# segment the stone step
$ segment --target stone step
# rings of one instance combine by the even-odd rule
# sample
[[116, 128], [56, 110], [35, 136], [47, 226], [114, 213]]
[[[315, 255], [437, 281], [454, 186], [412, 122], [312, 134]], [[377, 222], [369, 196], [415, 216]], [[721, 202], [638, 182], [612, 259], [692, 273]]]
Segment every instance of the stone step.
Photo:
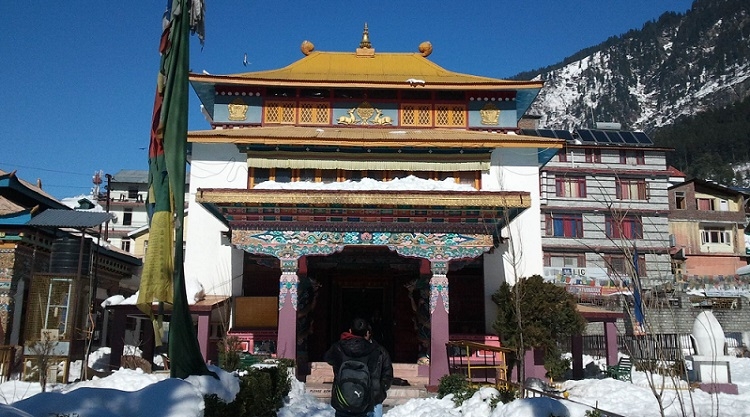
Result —
[[[436, 394], [429, 393], [424, 386], [394, 386], [386, 392], [388, 395], [383, 406], [390, 407], [402, 404], [414, 398], [426, 398], [434, 396]], [[305, 388], [307, 392], [323, 402], [330, 402], [332, 384], [310, 383], [306, 383]]]
[[[424, 375], [420, 375], [420, 365], [403, 363], [393, 363], [394, 377], [402, 379], [408, 382], [411, 387], [423, 387], [429, 383], [429, 377], [423, 369]], [[332, 384], [334, 375], [331, 365], [324, 362], [312, 362], [310, 365], [311, 374], [306, 377], [305, 382], [313, 384]]]

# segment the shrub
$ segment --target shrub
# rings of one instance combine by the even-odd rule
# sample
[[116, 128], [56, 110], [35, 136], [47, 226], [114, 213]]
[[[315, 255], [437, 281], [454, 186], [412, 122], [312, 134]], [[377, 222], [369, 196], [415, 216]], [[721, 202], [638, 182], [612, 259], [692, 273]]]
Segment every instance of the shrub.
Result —
[[247, 369], [247, 373], [240, 377], [240, 390], [235, 399], [232, 403], [226, 403], [214, 395], [208, 395], [204, 397], [205, 405], [204, 417], [222, 417], [226, 416], [249, 417], [275, 417], [282, 406], [291, 388], [287, 367], [277, 365], [262, 368], [254, 367]]
[[497, 402], [500, 402], [504, 404], [511, 402], [518, 398], [518, 391], [514, 388], [509, 386], [507, 387], [499, 389], [499, 396], [497, 397], [497, 401], [493, 401], [491, 405], [493, 409], [497, 406]]
[[602, 414], [600, 410], [596, 409], [591, 409], [593, 410], [587, 410], [584, 415], [586, 417], [602, 417]]
[[442, 398], [449, 394], [453, 394], [453, 401], [458, 407], [466, 400], [472, 397], [477, 390], [469, 384], [464, 375], [458, 374], [445, 375], [440, 379], [438, 389], [438, 398]]
[[547, 371], [547, 376], [553, 380], [559, 380], [563, 378], [566, 373], [570, 368], [570, 360], [561, 356], [560, 349], [555, 346], [545, 350], [544, 366]]
[[230, 372], [239, 368], [240, 364], [240, 353], [242, 349], [239, 338], [235, 336], [226, 336], [218, 342], [219, 357], [219, 364], [222, 369]]

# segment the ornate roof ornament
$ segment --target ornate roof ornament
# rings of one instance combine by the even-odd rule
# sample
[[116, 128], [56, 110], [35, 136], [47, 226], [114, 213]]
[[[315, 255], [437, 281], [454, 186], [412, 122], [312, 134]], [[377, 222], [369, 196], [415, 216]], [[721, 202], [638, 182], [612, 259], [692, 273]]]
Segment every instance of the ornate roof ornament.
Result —
[[305, 56], [309, 55], [314, 49], [314, 44], [308, 40], [304, 40], [302, 43], [300, 48], [302, 52]]
[[369, 32], [367, 23], [364, 24], [363, 36], [358, 48], [356, 50], [356, 57], [374, 57], [376, 51], [372, 47], [371, 43], [369, 39]]
[[428, 56], [432, 53], [433, 49], [431, 42], [427, 41], [425, 41], [419, 44], [419, 52], [423, 55], [421, 56], [426, 57]]
[[363, 34], [362, 39], [360, 43], [359, 48], [372, 48], [371, 41], [370, 43], [369, 36], [369, 32], [367, 23], [365, 23], [364, 26]]

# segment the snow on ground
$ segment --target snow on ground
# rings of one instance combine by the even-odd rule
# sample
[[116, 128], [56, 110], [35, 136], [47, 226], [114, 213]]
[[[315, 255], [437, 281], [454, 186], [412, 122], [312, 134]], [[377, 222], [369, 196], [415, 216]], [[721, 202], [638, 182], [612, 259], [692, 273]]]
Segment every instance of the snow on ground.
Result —
[[[164, 373], [146, 374], [139, 370], [121, 369], [104, 378], [98, 378], [78, 383], [50, 385], [47, 393], [42, 393], [39, 384], [13, 380], [0, 384], [0, 416], [46, 417], [63, 415], [83, 417], [201, 417], [203, 412], [203, 395], [213, 393], [230, 402], [240, 389], [236, 374], [225, 372], [215, 367], [209, 368], [220, 375], [220, 380], [203, 376], [194, 376], [184, 380], [170, 378]], [[566, 381], [561, 386], [569, 395], [568, 401], [545, 398], [531, 398], [491, 407], [491, 400], [497, 393], [494, 388], [483, 388], [461, 406], [455, 406], [450, 396], [440, 399], [436, 397], [410, 400], [387, 411], [385, 417], [540, 417], [559, 416], [582, 417], [595, 406], [625, 416], [641, 417], [660, 416], [658, 404], [651, 391], [645, 373], [633, 370], [633, 383], [597, 376], [578, 381]], [[689, 390], [683, 381], [675, 391], [668, 380], [662, 397], [666, 416], [735, 416], [750, 415], [750, 359], [730, 357], [729, 362], [733, 381], [738, 387], [739, 395], [709, 394], [700, 390]], [[283, 408], [279, 412], [279, 417], [334, 417], [334, 411], [329, 405], [307, 393], [302, 382], [293, 379], [292, 388]], [[106, 364], [110, 350], [104, 348], [92, 353], [88, 365], [93, 367]], [[588, 357], [583, 359], [589, 369], [601, 365], [601, 361]], [[71, 374], [80, 369], [79, 363], [71, 367]]]

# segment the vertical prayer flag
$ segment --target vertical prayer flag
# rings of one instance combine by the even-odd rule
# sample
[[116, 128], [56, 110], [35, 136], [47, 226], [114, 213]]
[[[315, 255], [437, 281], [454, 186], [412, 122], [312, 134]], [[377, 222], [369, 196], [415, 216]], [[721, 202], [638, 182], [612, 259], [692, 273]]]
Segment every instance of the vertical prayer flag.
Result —
[[634, 272], [633, 283], [634, 305], [635, 315], [636, 321], [641, 328], [643, 328], [644, 319], [644, 315], [642, 299], [641, 292], [641, 286], [639, 268], [639, 257], [637, 248], [634, 244], [633, 251], [633, 260]]
[[[164, 26], [160, 43], [161, 60], [153, 111], [149, 150], [149, 191], [146, 203], [150, 221], [149, 249], [146, 256], [139, 292], [138, 306], [152, 317], [151, 306], [154, 301], [173, 303], [169, 333], [170, 377], [185, 378], [191, 375], [203, 375], [210, 374], [202, 357], [194, 329], [185, 287], [183, 247], [183, 235], [188, 107], [189, 39], [191, 27], [201, 26], [194, 18], [197, 13], [202, 17], [202, 0], [170, 0], [165, 15]], [[160, 341], [160, 335], [156, 335], [156, 341]]]

